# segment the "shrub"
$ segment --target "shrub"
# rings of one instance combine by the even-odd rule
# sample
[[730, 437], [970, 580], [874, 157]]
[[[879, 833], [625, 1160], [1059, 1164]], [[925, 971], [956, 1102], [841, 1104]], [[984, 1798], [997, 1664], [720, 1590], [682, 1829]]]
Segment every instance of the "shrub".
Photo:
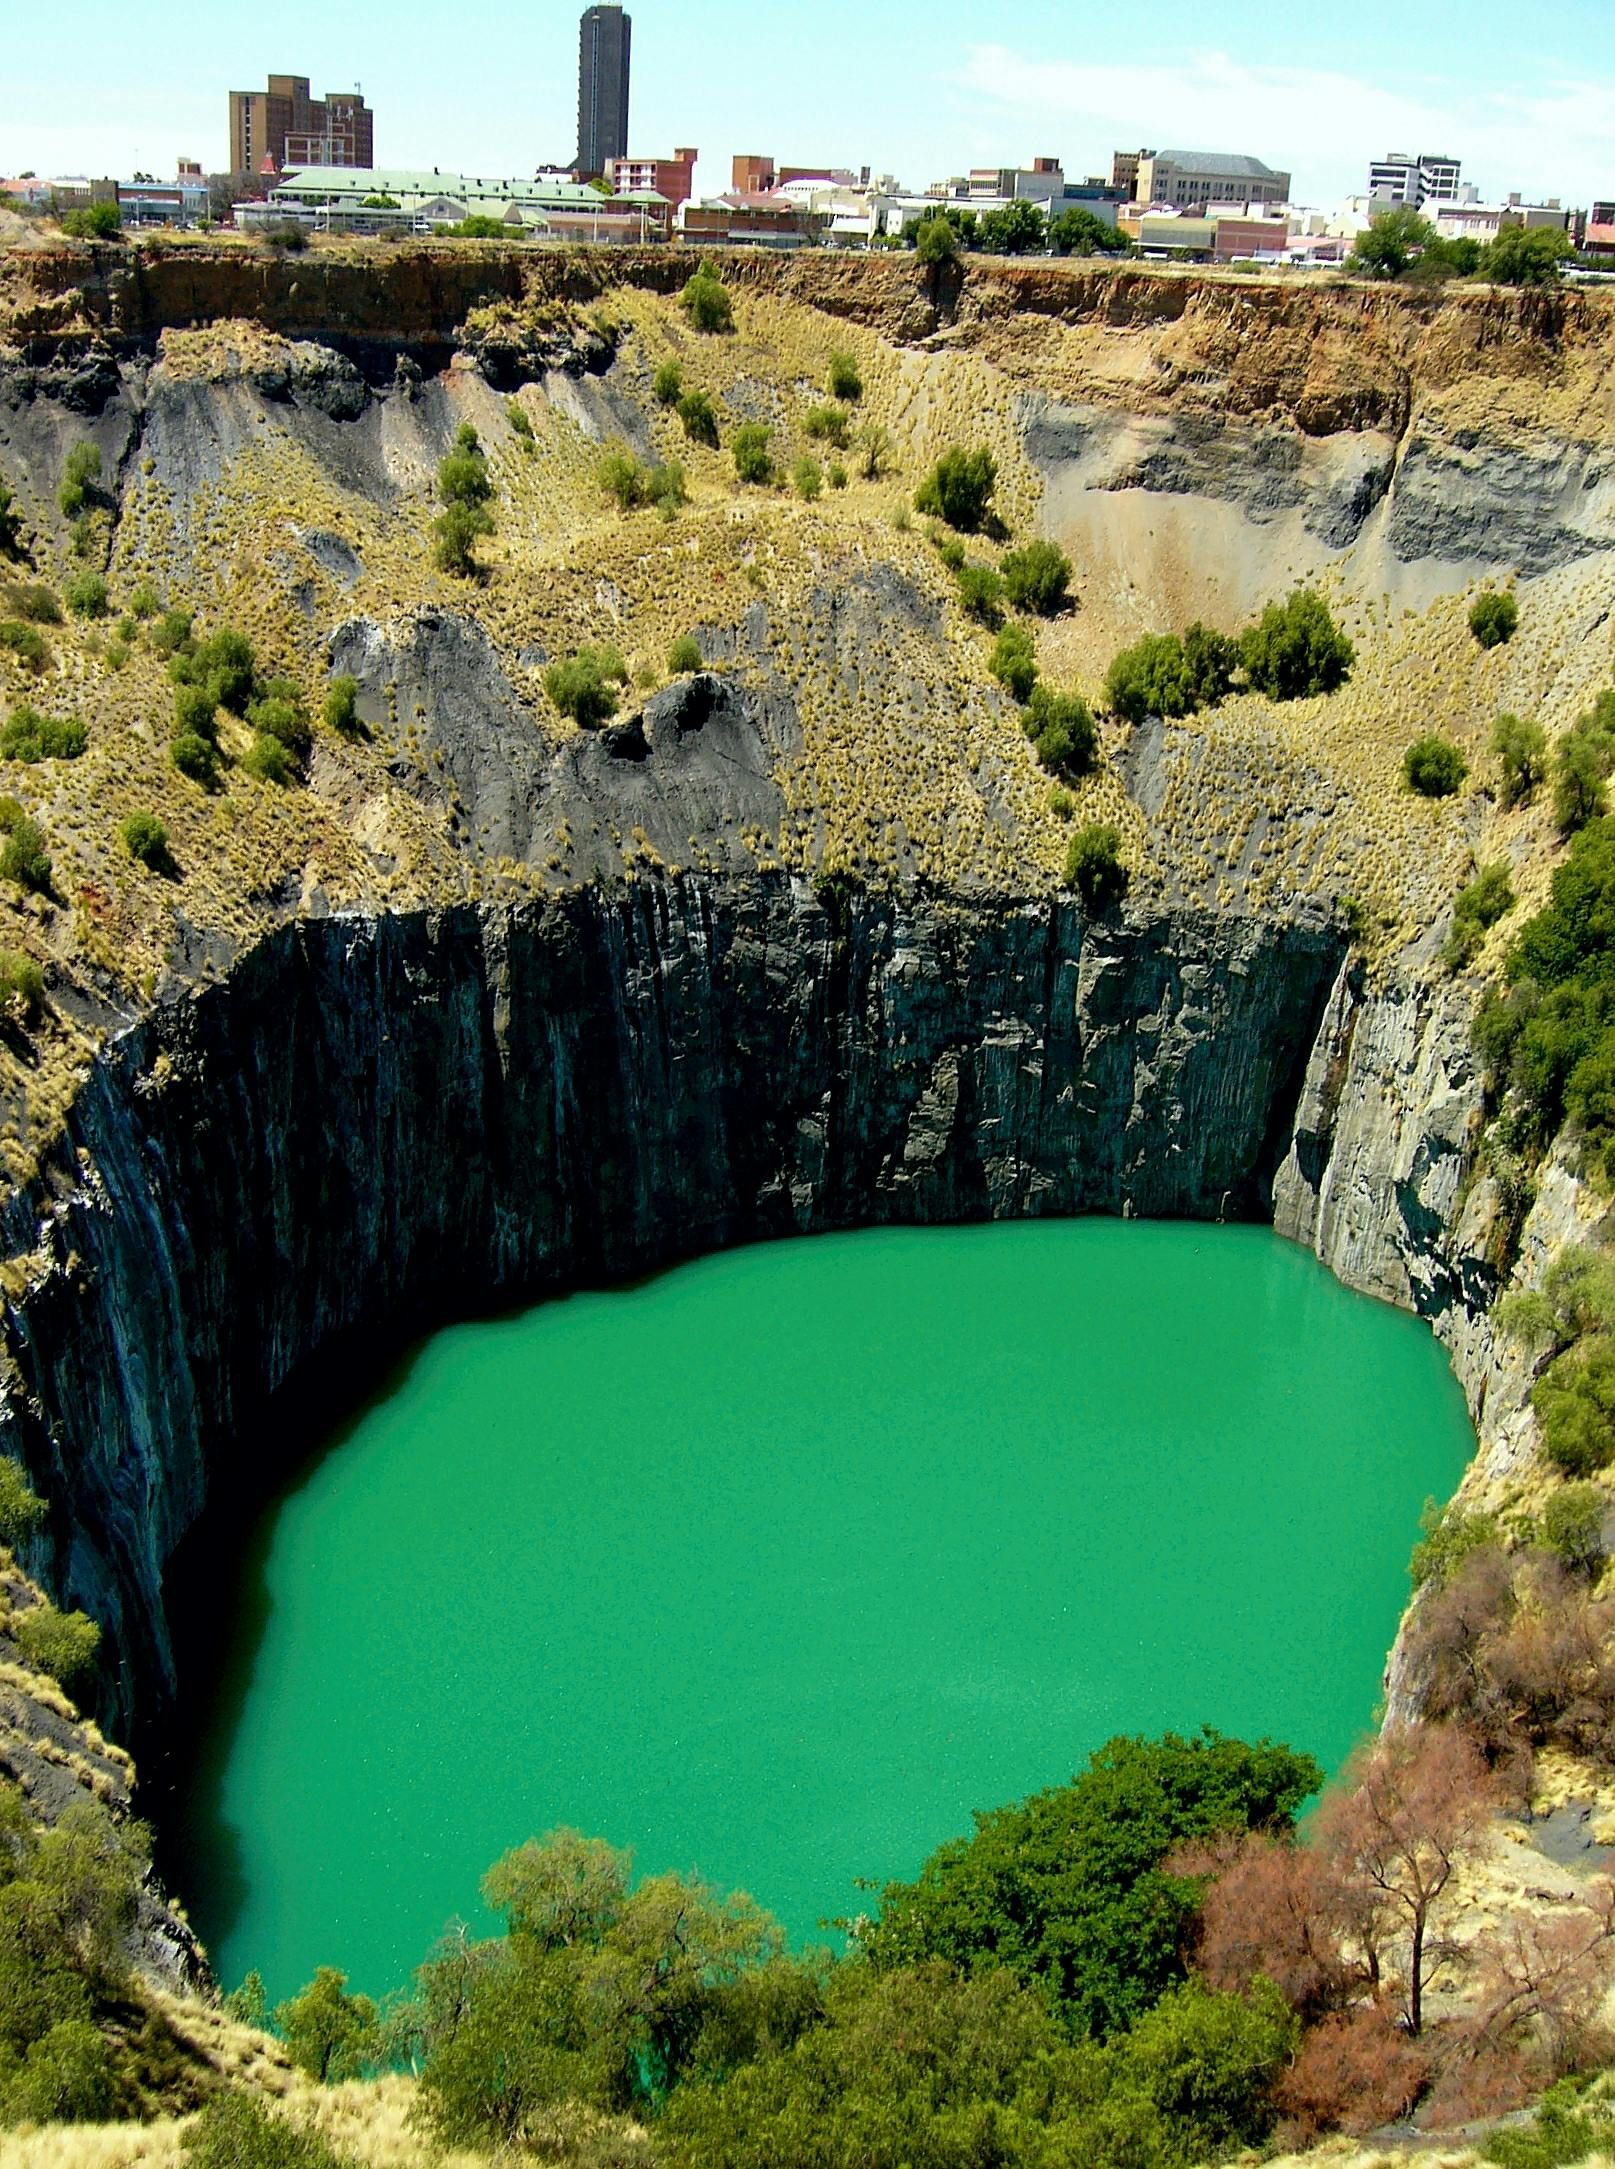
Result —
[[714, 266], [709, 263], [702, 265], [686, 284], [681, 295], [681, 304], [693, 327], [699, 332], [711, 334], [727, 333], [733, 330], [733, 308], [731, 296], [722, 283]]
[[0, 802], [0, 835], [5, 839], [0, 845], [0, 877], [39, 893], [48, 893], [51, 885], [51, 866], [42, 832], [14, 798], [2, 798]]
[[83, 754], [88, 742], [87, 728], [80, 718], [47, 716], [30, 707], [20, 706], [12, 711], [0, 733], [0, 758], [32, 764], [44, 759], [74, 759]]
[[1045, 617], [1054, 617], [1067, 606], [1073, 569], [1070, 559], [1051, 542], [1039, 540], [1003, 557], [1001, 569], [1009, 601], [1014, 607]]
[[130, 614], [137, 620], [143, 623], [155, 617], [160, 609], [160, 600], [155, 589], [147, 581], [136, 585], [129, 603]]
[[262, 781], [282, 786], [290, 783], [295, 775], [292, 757], [286, 746], [277, 738], [267, 733], [258, 733], [249, 747], [242, 764], [247, 772]]
[[1571, 1484], [1553, 1494], [1544, 1511], [1542, 1521], [1542, 1539], [1571, 1571], [1596, 1580], [1605, 1560], [1604, 1521], [1610, 1502], [1606, 1493], [1594, 1484]]
[[97, 486], [102, 473], [101, 451], [94, 443], [86, 440], [74, 446], [67, 456], [58, 495], [58, 505], [64, 517], [75, 521], [87, 511], [98, 495]]
[[804, 420], [804, 431], [810, 439], [826, 442], [839, 451], [846, 449], [850, 440], [850, 418], [843, 407], [833, 404], [823, 404], [809, 408]]
[[1483, 648], [1490, 649], [1510, 641], [1518, 627], [1519, 613], [1517, 599], [1511, 591], [1487, 591], [1478, 597], [1470, 611], [1468, 621], [1471, 632]]
[[959, 254], [959, 239], [952, 224], [944, 215], [937, 216], [919, 221], [914, 234], [915, 252], [920, 264], [931, 268], [953, 262]]
[[516, 397], [506, 400], [506, 416], [512, 430], [530, 449], [534, 440], [533, 426], [526, 409]]
[[1454, 908], [1453, 928], [1443, 952], [1449, 968], [1457, 969], [1469, 963], [1482, 947], [1486, 933], [1514, 907], [1515, 899], [1507, 864], [1499, 861], [1482, 869], [1460, 893]]
[[68, 608], [78, 617], [93, 619], [103, 618], [108, 612], [108, 584], [103, 576], [93, 571], [85, 571], [72, 576], [66, 583], [64, 593]]
[[677, 404], [677, 411], [686, 436], [690, 440], [717, 450], [720, 442], [718, 420], [709, 395], [704, 390], [695, 390], [681, 396]]
[[653, 394], [658, 404], [664, 407], [677, 408], [683, 396], [683, 374], [681, 365], [675, 360], [669, 359], [661, 364], [656, 371], [653, 380]]
[[1555, 763], [1554, 813], [1563, 832], [1572, 833], [1607, 811], [1606, 781], [1615, 765], [1615, 691], [1604, 691], [1587, 712], [1580, 716], [1560, 742]]
[[6, 1630], [28, 1662], [66, 1686], [80, 1677], [92, 1666], [101, 1638], [100, 1628], [81, 1611], [64, 1613], [44, 1600], [27, 1609], [14, 1614]]
[[162, 656], [174, 656], [189, 653], [193, 646], [193, 612], [170, 608], [159, 615], [147, 636], [153, 651]]
[[1090, 913], [1099, 915], [1124, 898], [1130, 878], [1121, 856], [1121, 835], [1113, 824], [1089, 823], [1075, 833], [1068, 847], [1065, 871], [1066, 886], [1077, 891]]
[[742, 483], [763, 486], [772, 483], [774, 472], [770, 449], [769, 431], [763, 423], [746, 423], [737, 428], [732, 439], [732, 449], [737, 477]]
[[1006, 626], [999, 632], [988, 662], [989, 671], [1022, 704], [1029, 700], [1038, 675], [1038, 666], [1032, 637], [1022, 626]]
[[1528, 800], [1548, 774], [1547, 736], [1538, 722], [1524, 720], [1508, 712], [1498, 715], [1492, 734], [1492, 747], [1498, 757], [1501, 773], [1500, 802], [1506, 807], [1513, 807]]
[[818, 460], [811, 455], [805, 454], [795, 462], [792, 472], [793, 487], [800, 498], [809, 503], [816, 502], [823, 493], [823, 471]]
[[915, 495], [915, 507], [919, 512], [944, 519], [949, 525], [962, 532], [978, 532], [987, 517], [997, 476], [996, 460], [986, 447], [968, 451], [957, 447], [943, 453]]
[[863, 382], [855, 357], [847, 350], [837, 350], [831, 354], [827, 372], [826, 387], [832, 399], [847, 403], [855, 403], [862, 398]]
[[[34, 1023], [42, 1012], [44, 999], [44, 977], [39, 965], [24, 953], [0, 947], [0, 1007], [18, 1016], [26, 1023]], [[5, 1535], [5, 1471], [15, 1465], [0, 1461], [0, 1541], [12, 1542], [16, 1539]]]
[[1330, 693], [1347, 680], [1355, 660], [1354, 645], [1336, 625], [1326, 604], [1314, 591], [1297, 588], [1284, 604], [1269, 604], [1258, 623], [1240, 636], [1240, 656], [1251, 688], [1278, 702]]
[[64, 233], [73, 238], [88, 240], [116, 240], [122, 237], [121, 211], [116, 203], [100, 202], [67, 210], [58, 221]]
[[169, 661], [169, 677], [176, 686], [201, 689], [206, 693], [213, 708], [222, 707], [243, 717], [254, 695], [257, 681], [256, 659], [249, 639], [226, 626], [199, 642], [188, 639]]
[[583, 647], [569, 660], [553, 662], [544, 674], [545, 689], [557, 708], [585, 729], [598, 728], [617, 712], [618, 697], [610, 681], [626, 682], [627, 672], [621, 657], [613, 649]]
[[[471, 214], [456, 222], [441, 224], [434, 229], [439, 234], [447, 238], [473, 240], [495, 240], [519, 238], [522, 230], [492, 216], [480, 214]], [[300, 227], [289, 230], [301, 237], [297, 245], [306, 246], [307, 238]]]
[[1001, 574], [993, 567], [977, 563], [966, 563], [958, 570], [957, 581], [960, 604], [966, 615], [990, 631], [997, 631], [1003, 620], [1004, 583]]
[[62, 609], [53, 591], [42, 582], [16, 583], [6, 590], [6, 599], [19, 618], [34, 624], [62, 624]]
[[1499, 283], [1515, 286], [1549, 285], [1557, 282], [1574, 249], [1565, 231], [1547, 227], [1504, 226], [1482, 252], [1481, 276]]
[[667, 657], [667, 667], [670, 674], [676, 676], [692, 674], [703, 669], [703, 658], [699, 645], [693, 636], [687, 634], [678, 637], [671, 643]]
[[8, 486], [0, 479], [0, 558], [14, 559], [22, 555], [22, 523], [14, 495]]
[[217, 778], [220, 759], [217, 747], [209, 738], [191, 730], [183, 730], [174, 735], [170, 745], [170, 758], [173, 765], [184, 776], [206, 788], [211, 788]]
[[1090, 709], [1079, 696], [1058, 694], [1044, 683], [1037, 683], [1031, 690], [1023, 720], [1028, 736], [1032, 738], [1041, 766], [1056, 775], [1081, 776], [1092, 767], [1097, 744], [1097, 733]]
[[187, 2169], [349, 2169], [349, 2165], [317, 2130], [298, 2126], [269, 2109], [257, 2096], [225, 2086], [210, 2095], [201, 2112], [185, 2132], [183, 2147]]
[[[8, 1456], [0, 1456], [0, 1541], [13, 1549], [44, 1520], [48, 1511], [44, 1501], [32, 1491], [18, 1462]], [[16, 958], [17, 963], [25, 963], [30, 960]], [[0, 952], [13, 957], [13, 952]]]
[[1434, 1498], [1427, 1499], [1420, 1518], [1421, 1540], [1415, 1545], [1409, 1563], [1409, 1576], [1415, 1591], [1431, 1585], [1439, 1589], [1451, 1581], [1471, 1554], [1499, 1543], [1499, 1529], [1495, 1518], [1487, 1514], [1467, 1512], [1451, 1504], [1444, 1510]]
[[482, 569], [475, 555], [476, 543], [493, 532], [493, 520], [484, 507], [459, 503], [448, 506], [433, 522], [433, 561], [439, 570], [465, 578], [476, 578]]
[[106, 2121], [113, 2115], [115, 2095], [115, 2067], [111, 2045], [98, 2027], [87, 2019], [67, 2019], [58, 2022], [28, 2046], [19, 2066], [11, 2071], [0, 2088], [0, 2114], [6, 2123], [57, 2124]]
[[440, 462], [437, 472], [437, 486], [440, 499], [446, 505], [482, 505], [492, 494], [492, 486], [485, 460], [479, 452], [454, 451]]
[[323, 709], [323, 720], [328, 728], [344, 736], [358, 736], [363, 728], [358, 712], [358, 683], [350, 674], [339, 674], [332, 679], [327, 689]]
[[213, 689], [209, 685], [181, 684], [175, 688], [173, 733], [175, 737], [196, 736], [212, 742], [217, 736], [217, 702]]
[[1406, 785], [1417, 794], [1429, 798], [1441, 798], [1455, 795], [1461, 788], [1467, 776], [1467, 763], [1460, 749], [1450, 741], [1428, 732], [1410, 745], [1404, 754], [1403, 771]]
[[645, 501], [659, 511], [664, 519], [671, 519], [688, 500], [686, 471], [679, 462], [669, 461], [652, 467], [645, 473], [644, 484]]
[[9, 650], [25, 668], [36, 675], [44, 669], [49, 657], [49, 650], [43, 637], [34, 626], [11, 620], [0, 620], [0, 650]]
[[827, 468], [827, 479], [832, 491], [843, 491], [848, 487], [849, 475], [845, 465], [837, 461], [832, 461]]
[[119, 838], [129, 856], [153, 871], [167, 871], [172, 864], [166, 827], [158, 817], [148, 811], [133, 811], [119, 825]]
[[623, 445], [617, 445], [603, 454], [597, 469], [597, 479], [603, 494], [615, 500], [620, 510], [627, 512], [644, 502], [644, 470], [639, 460]]

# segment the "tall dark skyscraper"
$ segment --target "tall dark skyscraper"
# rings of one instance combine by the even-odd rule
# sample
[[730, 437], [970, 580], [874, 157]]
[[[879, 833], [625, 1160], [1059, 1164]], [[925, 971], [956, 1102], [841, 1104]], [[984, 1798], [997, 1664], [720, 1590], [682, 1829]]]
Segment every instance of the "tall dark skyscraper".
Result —
[[578, 169], [583, 176], [595, 177], [603, 174], [607, 160], [628, 155], [631, 29], [631, 17], [618, 5], [591, 5], [582, 16], [580, 39]]

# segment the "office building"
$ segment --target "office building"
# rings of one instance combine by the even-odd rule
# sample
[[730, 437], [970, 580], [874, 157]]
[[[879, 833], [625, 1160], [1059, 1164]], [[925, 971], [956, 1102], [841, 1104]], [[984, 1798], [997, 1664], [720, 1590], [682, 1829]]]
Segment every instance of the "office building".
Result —
[[1368, 193], [1418, 210], [1433, 202], [1452, 202], [1459, 199], [1461, 162], [1444, 154], [1409, 154], [1393, 151], [1384, 158], [1370, 163]]
[[576, 169], [581, 178], [603, 177], [609, 162], [628, 156], [631, 55], [631, 18], [620, 5], [589, 6], [581, 18], [580, 35], [578, 152]]
[[366, 169], [374, 167], [373, 115], [357, 85], [351, 93], [330, 93], [318, 100], [311, 98], [309, 78], [271, 74], [264, 91], [232, 91], [229, 96], [230, 170], [238, 174], [263, 172], [267, 159], [275, 172], [313, 165]]
[[[1168, 205], [1184, 211], [1204, 210], [1208, 205], [1275, 205], [1287, 203], [1291, 189], [1291, 174], [1270, 168], [1262, 161], [1249, 155], [1163, 150], [1138, 153], [1134, 182], [1134, 201], [1146, 205]], [[1117, 167], [1131, 154], [1118, 154]]]

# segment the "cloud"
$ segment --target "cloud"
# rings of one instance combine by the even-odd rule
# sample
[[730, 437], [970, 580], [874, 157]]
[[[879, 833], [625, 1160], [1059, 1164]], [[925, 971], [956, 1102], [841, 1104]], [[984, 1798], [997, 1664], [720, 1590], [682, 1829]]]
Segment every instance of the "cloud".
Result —
[[[953, 86], [1012, 115], [1021, 134], [1058, 133], [1069, 141], [1073, 121], [1081, 125], [1082, 140], [1065, 151], [1068, 170], [1108, 170], [1110, 149], [1141, 144], [1249, 152], [1293, 173], [1298, 199], [1329, 201], [1365, 186], [1368, 159], [1391, 149], [1445, 151], [1462, 159], [1465, 173], [1489, 197], [1515, 190], [1580, 203], [1615, 192], [1615, 83], [1564, 78], [1476, 93], [1441, 82], [1405, 78], [1394, 87], [1338, 71], [1281, 65], [1252, 65], [1212, 48], [1174, 62], [1075, 63], [1025, 55], [998, 44], [969, 47], [964, 65], [949, 78]], [[1031, 140], [1026, 156], [1045, 147]]]

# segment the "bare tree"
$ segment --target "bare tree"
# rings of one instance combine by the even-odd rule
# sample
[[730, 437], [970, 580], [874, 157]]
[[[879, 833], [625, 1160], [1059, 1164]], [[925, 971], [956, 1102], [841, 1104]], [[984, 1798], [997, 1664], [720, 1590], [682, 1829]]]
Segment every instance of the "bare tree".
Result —
[[1423, 2032], [1425, 1987], [1449, 1951], [1435, 1932], [1441, 1903], [1460, 1866], [1480, 1852], [1494, 1806], [1494, 1781], [1480, 1753], [1467, 1736], [1450, 1727], [1420, 1727], [1379, 1740], [1350, 1766], [1343, 1789], [1320, 1811], [1316, 1834], [1320, 1851], [1347, 1894], [1370, 1969], [1378, 1977], [1382, 1954], [1391, 1944], [1403, 1946], [1404, 2020], [1412, 2038]]

